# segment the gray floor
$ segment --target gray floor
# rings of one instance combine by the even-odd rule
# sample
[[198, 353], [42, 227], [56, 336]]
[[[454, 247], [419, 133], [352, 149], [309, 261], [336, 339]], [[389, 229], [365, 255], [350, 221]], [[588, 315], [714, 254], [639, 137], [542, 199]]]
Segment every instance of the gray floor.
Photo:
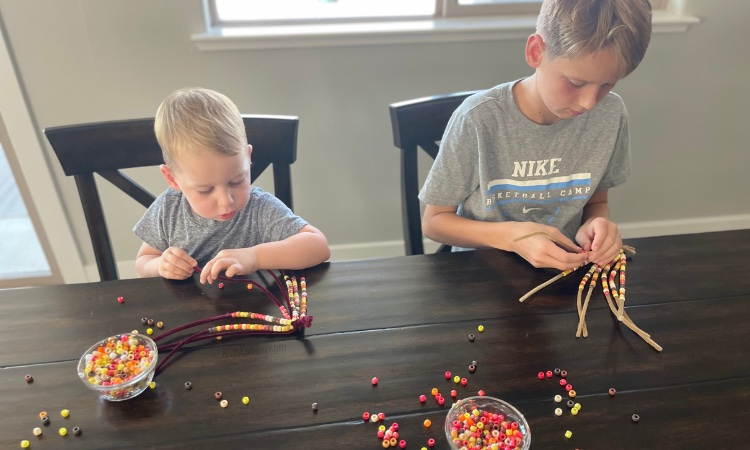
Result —
[[51, 274], [43, 251], [39, 242], [6, 157], [4, 152], [0, 146], [0, 279], [27, 278], [47, 276]]

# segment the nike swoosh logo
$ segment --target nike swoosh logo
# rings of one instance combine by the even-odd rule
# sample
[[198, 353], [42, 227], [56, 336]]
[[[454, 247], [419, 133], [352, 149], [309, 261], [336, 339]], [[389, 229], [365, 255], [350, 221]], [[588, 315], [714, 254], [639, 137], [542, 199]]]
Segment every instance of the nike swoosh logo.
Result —
[[524, 214], [525, 214], [533, 210], [540, 210], [543, 208], [529, 208], [523, 207], [522, 212]]

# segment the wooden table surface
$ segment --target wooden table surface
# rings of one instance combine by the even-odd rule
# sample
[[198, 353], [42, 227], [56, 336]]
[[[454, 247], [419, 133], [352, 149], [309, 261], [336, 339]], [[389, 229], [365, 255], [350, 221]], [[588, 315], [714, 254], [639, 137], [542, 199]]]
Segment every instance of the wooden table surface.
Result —
[[[627, 263], [627, 313], [665, 349], [659, 353], [614, 319], [598, 290], [586, 314], [589, 338], [574, 337], [578, 319], [574, 300], [583, 270], [549, 286], [522, 304], [517, 298], [556, 273], [532, 268], [515, 255], [493, 250], [326, 264], [305, 271], [313, 324], [303, 335], [251, 336], [200, 343], [182, 352], [155, 378], [159, 386], [122, 403], [101, 400], [76, 377], [76, 363], [85, 350], [99, 340], [114, 334], [143, 329], [142, 316], [166, 323], [163, 331], [203, 318], [237, 310], [276, 314], [275, 306], [257, 290], [248, 291], [244, 284], [229, 284], [223, 289], [195, 281], [171, 282], [160, 278], [6, 290], [0, 293], [0, 448], [18, 448], [22, 439], [30, 440], [32, 449], [153, 448], [207, 448], [218, 443], [224, 448], [382, 449], [376, 434], [379, 425], [362, 421], [362, 412], [385, 412], [387, 425], [396, 420], [409, 449], [421, 449], [434, 437], [437, 449], [449, 449], [442, 425], [451, 403], [449, 391], [456, 388], [460, 399], [481, 391], [512, 403], [525, 415], [532, 431], [532, 449], [675, 448], [747, 448], [750, 413], [750, 230], [628, 240], [638, 253]], [[556, 379], [539, 381], [536, 373], [556, 368], [566, 369], [582, 406], [580, 414], [555, 417], [553, 395], [565, 393]], [[32, 432], [43, 409], [51, 414], [51, 423], [38, 438]], [[446, 370], [469, 379], [465, 387], [444, 378]], [[81, 427], [81, 436], [58, 436], [61, 427]], [[434, 386], [449, 400], [441, 407], [429, 395]], [[220, 390], [230, 405], [222, 409], [213, 396]], [[477, 361], [476, 373], [467, 372], [472, 361]], [[376, 375], [381, 382], [374, 388], [369, 380]], [[418, 402], [420, 393], [429, 397], [425, 405]], [[60, 416], [61, 409], [71, 410], [67, 420]], [[618, 389], [615, 397], [608, 396], [610, 386]], [[25, 383], [25, 374], [34, 376], [34, 383]], [[630, 421], [633, 414], [640, 414], [640, 423]]]

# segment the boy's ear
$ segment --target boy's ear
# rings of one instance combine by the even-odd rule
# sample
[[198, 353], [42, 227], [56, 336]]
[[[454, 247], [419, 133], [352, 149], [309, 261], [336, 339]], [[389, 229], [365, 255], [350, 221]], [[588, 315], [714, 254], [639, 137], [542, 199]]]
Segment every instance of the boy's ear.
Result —
[[248, 145], [248, 156], [251, 157], [252, 153], [252, 145]]
[[177, 190], [181, 190], [177, 182], [174, 177], [172, 170], [165, 164], [160, 164], [160, 170], [166, 181], [171, 188]]
[[527, 64], [534, 69], [538, 68], [541, 64], [545, 44], [542, 38], [539, 34], [532, 34], [527, 40], [525, 51], [525, 56]]

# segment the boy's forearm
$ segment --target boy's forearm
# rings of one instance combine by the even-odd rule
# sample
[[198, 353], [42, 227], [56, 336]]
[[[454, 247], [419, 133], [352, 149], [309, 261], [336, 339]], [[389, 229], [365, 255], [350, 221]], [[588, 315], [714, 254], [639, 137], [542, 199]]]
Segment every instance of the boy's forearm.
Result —
[[515, 222], [486, 222], [469, 219], [459, 216], [454, 213], [441, 213], [433, 216], [423, 222], [423, 232], [425, 236], [433, 240], [449, 245], [468, 248], [475, 248], [490, 247], [510, 251]]
[[317, 265], [329, 259], [330, 251], [325, 236], [321, 233], [300, 232], [284, 240], [260, 244], [252, 247], [256, 253], [258, 265], [257, 269], [264, 269], [268, 270], [277, 269], [302, 270]]
[[139, 277], [143, 278], [150, 277], [154, 277], [159, 276], [159, 268], [157, 260], [160, 256], [158, 255], [152, 255], [144, 255], [137, 257], [136, 262], [136, 271]]

